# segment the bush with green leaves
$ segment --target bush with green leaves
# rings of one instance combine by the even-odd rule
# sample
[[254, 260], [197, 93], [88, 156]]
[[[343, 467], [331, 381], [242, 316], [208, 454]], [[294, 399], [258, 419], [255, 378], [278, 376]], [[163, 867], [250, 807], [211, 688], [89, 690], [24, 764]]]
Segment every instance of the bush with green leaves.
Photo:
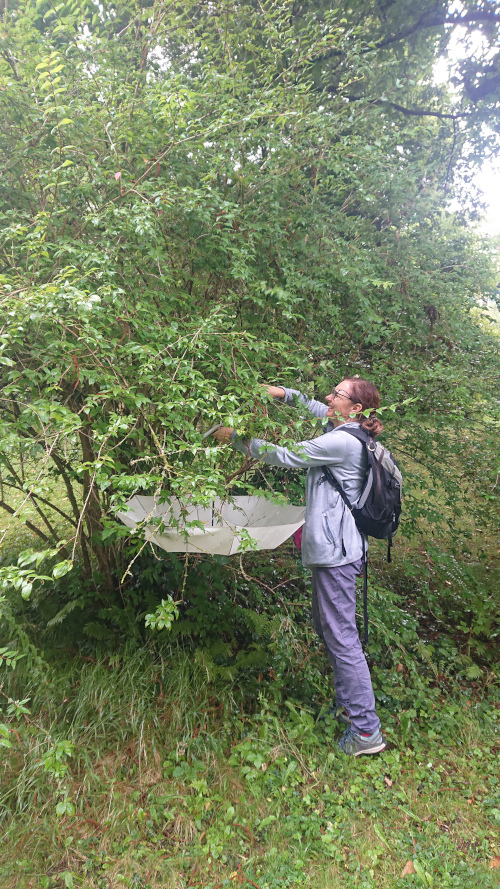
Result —
[[[179, 6], [92, 5], [82, 0], [53, 8], [27, 3], [4, 12], [7, 47], [0, 54], [0, 147], [8, 162], [0, 186], [1, 303], [0, 506], [8, 518], [24, 521], [47, 555], [38, 576], [50, 598], [59, 575], [72, 565], [57, 614], [60, 620], [79, 604], [126, 611], [133, 593], [132, 561], [144, 544], [115, 519], [129, 496], [142, 492], [204, 504], [233, 493], [235, 484], [266, 486], [249, 462], [202, 436], [217, 421], [282, 442], [309, 437], [315, 430], [306, 420], [270, 405], [259, 385], [266, 380], [294, 384], [321, 397], [346, 373], [366, 374], [382, 385], [384, 406], [417, 398], [404, 412], [396, 408], [391, 438], [399, 443], [407, 478], [406, 529], [409, 534], [423, 521], [446, 530], [472, 490], [471, 510], [483, 508], [494, 518], [497, 503], [485, 499], [498, 469], [494, 454], [499, 422], [485, 395], [499, 385], [498, 342], [477, 314], [477, 296], [491, 292], [489, 252], [467, 225], [467, 213], [446, 210], [455, 170], [465, 162], [467, 138], [479, 144], [482, 121], [466, 102], [470, 120], [457, 135], [453, 95], [436, 88], [440, 114], [404, 115], [401, 100], [427, 102], [437, 34], [445, 41], [445, 21], [434, 22], [435, 31], [405, 44], [403, 34], [384, 45], [376, 12], [372, 21], [356, 7], [355, 28], [346, 28], [345, 11], [315, 4], [293, 13], [272, 3], [208, 11], [192, 1]], [[27, 553], [21, 564], [2, 568], [5, 586], [27, 592], [35, 579]], [[406, 80], [401, 45], [420, 63], [421, 80]], [[489, 412], [480, 435], [463, 435], [464, 422]], [[398, 12], [412, 14], [411, 4], [399, 3]], [[385, 99], [397, 89], [399, 104]]]

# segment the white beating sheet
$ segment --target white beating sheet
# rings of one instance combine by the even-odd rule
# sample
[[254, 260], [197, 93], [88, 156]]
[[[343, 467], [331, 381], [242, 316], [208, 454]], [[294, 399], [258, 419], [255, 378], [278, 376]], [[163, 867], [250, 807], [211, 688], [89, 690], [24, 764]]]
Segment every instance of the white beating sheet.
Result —
[[[288, 538], [305, 522], [305, 507], [281, 506], [258, 496], [236, 496], [230, 504], [216, 498], [208, 508], [185, 505], [186, 515], [181, 520], [182, 506], [179, 501], [158, 504], [154, 497], [136, 495], [127, 502], [128, 511], [118, 513], [118, 517], [130, 528], [134, 528], [139, 524], [145, 523], [144, 532], [146, 539], [168, 552], [197, 553], [232, 555], [240, 550], [242, 529], [249, 533], [257, 543], [259, 549], [274, 549]], [[192, 527], [183, 532], [184, 523], [198, 520], [203, 527]], [[148, 524], [152, 519], [162, 517], [163, 528]], [[179, 527], [169, 527], [174, 521], [180, 521]]]

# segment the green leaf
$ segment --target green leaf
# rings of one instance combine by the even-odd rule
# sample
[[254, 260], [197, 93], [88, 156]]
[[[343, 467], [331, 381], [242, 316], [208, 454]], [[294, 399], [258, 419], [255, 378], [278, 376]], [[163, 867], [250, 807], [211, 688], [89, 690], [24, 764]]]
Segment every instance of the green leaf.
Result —
[[52, 573], [55, 580], [64, 576], [73, 569], [73, 561], [69, 559], [57, 563], [53, 568]]

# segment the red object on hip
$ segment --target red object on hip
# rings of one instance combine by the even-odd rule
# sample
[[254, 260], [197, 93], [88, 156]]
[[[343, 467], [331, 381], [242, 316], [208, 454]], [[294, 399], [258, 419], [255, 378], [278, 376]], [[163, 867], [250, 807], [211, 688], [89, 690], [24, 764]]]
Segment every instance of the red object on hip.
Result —
[[301, 549], [303, 530], [303, 526], [301, 526], [298, 530], [293, 533], [292, 538], [295, 545], [300, 551]]

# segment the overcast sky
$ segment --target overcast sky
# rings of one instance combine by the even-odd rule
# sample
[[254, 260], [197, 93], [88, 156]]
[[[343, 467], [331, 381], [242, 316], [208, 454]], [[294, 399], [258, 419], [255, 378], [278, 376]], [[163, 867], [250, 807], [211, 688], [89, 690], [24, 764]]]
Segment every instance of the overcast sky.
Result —
[[[492, 160], [485, 160], [481, 171], [477, 173], [475, 178], [476, 184], [484, 194], [487, 207], [486, 217], [481, 228], [489, 234], [494, 235], [500, 235], [500, 156]], [[437, 83], [447, 83], [450, 90], [455, 90], [450, 81], [453, 74], [455, 63], [464, 53], [466, 29], [456, 26], [448, 48], [447, 58], [443, 57], [434, 66], [434, 75]], [[473, 36], [469, 34], [468, 48], [465, 52], [475, 51], [480, 57], [484, 54], [490, 56], [496, 52], [493, 46], [487, 52], [480, 31]], [[457, 4], [459, 11], [461, 5]]]

